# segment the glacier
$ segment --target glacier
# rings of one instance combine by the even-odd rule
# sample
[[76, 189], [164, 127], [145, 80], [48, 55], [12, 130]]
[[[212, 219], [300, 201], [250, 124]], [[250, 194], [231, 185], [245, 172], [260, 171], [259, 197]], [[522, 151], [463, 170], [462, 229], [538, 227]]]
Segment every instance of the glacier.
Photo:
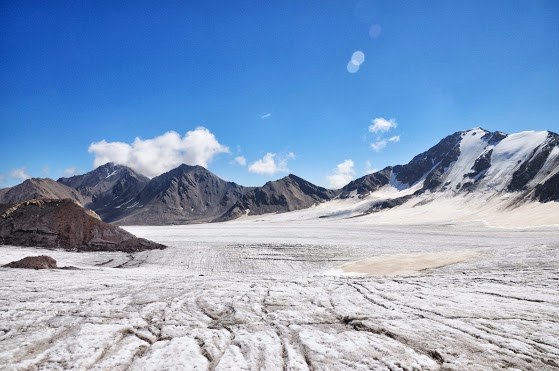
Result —
[[[55, 258], [59, 264], [81, 267], [78, 271], [42, 271], [0, 268], [0, 368], [10, 370], [343, 370], [433, 370], [554, 369], [559, 363], [559, 230], [554, 226], [497, 228], [476, 221], [440, 222], [429, 220], [395, 224], [396, 215], [379, 224], [379, 214], [353, 219], [316, 218], [323, 205], [311, 209], [287, 214], [246, 217], [226, 223], [173, 226], [128, 226], [127, 231], [169, 246], [166, 250], [135, 253], [101, 252], [80, 253], [3, 245], [0, 265], [31, 255], [47, 254]], [[386, 270], [351, 273], [353, 263], [372, 260]], [[392, 270], [386, 262], [410, 262], [408, 271]], [[437, 265], [421, 265], [419, 257], [437, 260]]]

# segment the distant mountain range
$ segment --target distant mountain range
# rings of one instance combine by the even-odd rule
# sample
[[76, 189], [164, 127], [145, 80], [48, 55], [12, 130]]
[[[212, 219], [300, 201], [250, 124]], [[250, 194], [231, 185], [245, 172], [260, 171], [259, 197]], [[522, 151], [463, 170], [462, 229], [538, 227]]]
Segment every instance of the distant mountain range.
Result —
[[8, 204], [39, 198], [58, 199], [69, 198], [96, 212], [104, 221], [125, 225], [139, 224], [148, 225], [181, 224], [230, 220], [245, 215], [285, 212], [307, 208], [333, 199], [364, 198], [386, 189], [397, 191], [393, 197], [381, 199], [372, 205], [370, 212], [398, 206], [421, 194], [441, 194], [447, 197], [463, 194], [479, 194], [481, 198], [506, 193], [513, 195], [516, 202], [537, 201], [542, 202], [559, 201], [559, 135], [548, 131], [518, 133], [509, 135], [499, 132], [489, 132], [480, 128], [450, 134], [429, 150], [414, 157], [408, 164], [389, 167], [352, 181], [340, 190], [330, 190], [315, 185], [292, 174], [259, 187], [245, 187], [221, 179], [203, 167], [183, 165], [159, 176], [149, 179], [125, 166], [108, 163], [88, 173], [58, 180], [32, 178], [16, 186], [0, 190], [0, 203]]

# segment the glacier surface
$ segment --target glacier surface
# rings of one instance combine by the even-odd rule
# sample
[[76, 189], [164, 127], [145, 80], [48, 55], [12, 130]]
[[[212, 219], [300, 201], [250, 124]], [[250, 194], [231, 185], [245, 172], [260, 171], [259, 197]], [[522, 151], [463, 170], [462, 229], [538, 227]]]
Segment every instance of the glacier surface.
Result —
[[[133, 254], [103, 252], [78, 253], [3, 245], [0, 265], [31, 255], [46, 254], [57, 259], [59, 266], [72, 265], [82, 269], [42, 271], [0, 268], [0, 370], [68, 369], [131, 370], [432, 370], [555, 369], [559, 363], [559, 230], [555, 227], [494, 229], [476, 222], [415, 225], [377, 225], [358, 219], [287, 220], [281, 215], [249, 218], [227, 223], [156, 227], [126, 227], [131, 233], [171, 246], [165, 250]], [[348, 266], [373, 259], [376, 263], [406, 261], [412, 268], [402, 271], [369, 271], [347, 274]], [[412, 266], [419, 256], [435, 259], [439, 264]], [[454, 256], [464, 259], [436, 260], [441, 256]]]

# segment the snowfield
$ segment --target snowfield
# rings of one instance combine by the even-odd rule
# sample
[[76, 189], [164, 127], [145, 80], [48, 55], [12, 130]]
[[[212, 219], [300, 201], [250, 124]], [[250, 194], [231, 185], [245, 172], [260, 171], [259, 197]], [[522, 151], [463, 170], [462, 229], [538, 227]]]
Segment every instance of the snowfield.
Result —
[[1, 246], [0, 265], [31, 255], [46, 254], [56, 258], [59, 266], [74, 265], [82, 270], [40, 271], [0, 268], [0, 370], [70, 369], [129, 370], [551, 370], [559, 368], [559, 229], [555, 227], [501, 229], [474, 222], [413, 225], [374, 224], [368, 217], [338, 220], [329, 218], [305, 220], [304, 215], [317, 212], [318, 207], [305, 213], [255, 217], [225, 223], [159, 227], [126, 227], [131, 233], [171, 246], [165, 250], [127, 255], [123, 253], [76, 253], [9, 246]]

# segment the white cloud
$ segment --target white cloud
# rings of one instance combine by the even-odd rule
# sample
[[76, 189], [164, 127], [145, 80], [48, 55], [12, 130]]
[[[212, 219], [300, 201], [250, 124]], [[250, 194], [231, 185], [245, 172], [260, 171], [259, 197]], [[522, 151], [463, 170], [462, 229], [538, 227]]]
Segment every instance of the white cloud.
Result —
[[249, 166], [248, 170], [253, 173], [260, 174], [272, 175], [279, 172], [288, 172], [287, 161], [290, 159], [295, 159], [295, 155], [292, 151], [283, 156], [267, 152], [263, 157], [263, 158], [256, 161]]
[[394, 136], [388, 139], [389, 142], [391, 142], [395, 143], [400, 141], [400, 137], [401, 136], [397, 135], [395, 136]]
[[225, 146], [221, 145], [210, 131], [203, 127], [199, 127], [194, 130], [187, 132], [182, 138], [177, 132], [171, 131], [155, 138], [143, 140], [137, 137], [131, 144], [120, 142], [108, 142], [104, 140], [90, 144], [88, 151], [95, 155], [94, 163], [95, 167], [111, 162], [127, 166], [149, 177], [153, 177], [177, 167], [182, 164], [208, 166], [215, 156], [221, 153], [229, 153], [229, 149]]
[[6, 180], [6, 176], [5, 175], [0, 173], [0, 184], [4, 184]]
[[26, 167], [22, 167], [12, 170], [10, 173], [10, 177], [23, 181], [30, 178], [32, 177], [27, 173]]
[[242, 166], [246, 166], [247, 162], [245, 157], [243, 156], [238, 156], [234, 158], [234, 161], [238, 164]]
[[397, 127], [397, 123], [395, 119], [391, 119], [387, 120], [383, 118], [376, 118], [372, 120], [372, 125], [369, 126], [369, 131], [373, 133], [382, 132], [386, 132], [392, 129]]
[[270, 118], [272, 114], [271, 113], [267, 113], [260, 116], [261, 119], [266, 119]]
[[328, 183], [330, 188], [338, 189], [341, 188], [350, 182], [354, 177], [355, 173], [354, 166], [354, 162], [350, 159], [348, 159], [343, 162], [337, 165], [332, 174], [327, 176]]
[[75, 175], [77, 172], [77, 168], [75, 167], [69, 167], [64, 170], [64, 174], [67, 178], [68, 177]]
[[376, 142], [371, 143], [371, 147], [374, 151], [378, 152], [385, 148], [388, 142], [386, 140], [382, 139], [381, 140], [377, 140]]
[[42, 169], [42, 173], [44, 176], [48, 176], [50, 172], [50, 168], [49, 165], [44, 165]]
[[372, 164], [368, 159], [365, 164], [365, 174], [369, 174], [374, 173], [378, 171], [378, 169], [374, 168], [373, 168]]

